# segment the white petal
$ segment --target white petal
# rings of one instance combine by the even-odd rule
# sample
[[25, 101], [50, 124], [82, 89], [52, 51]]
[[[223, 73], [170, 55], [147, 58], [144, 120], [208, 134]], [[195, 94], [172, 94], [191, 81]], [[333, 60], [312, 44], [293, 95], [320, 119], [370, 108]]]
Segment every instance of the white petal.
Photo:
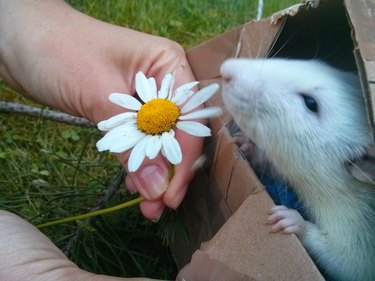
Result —
[[103, 131], [108, 131], [120, 125], [125, 123], [130, 120], [136, 118], [137, 113], [133, 112], [126, 112], [114, 116], [106, 120], [102, 121], [98, 123], [98, 128]]
[[149, 159], [153, 159], [157, 156], [160, 151], [161, 147], [161, 143], [160, 136], [156, 135], [157, 136], [150, 136], [147, 138], [146, 149], [146, 155]]
[[135, 81], [135, 88], [138, 95], [142, 101], [146, 103], [147, 102], [151, 100], [153, 95], [152, 94], [152, 90], [149, 82], [143, 72], [139, 72], [136, 74]]
[[117, 93], [113, 93], [109, 96], [109, 100], [114, 103], [118, 105], [127, 109], [134, 110], [138, 110], [140, 109], [142, 105], [137, 99], [132, 96], [127, 94]]
[[135, 119], [131, 119], [133, 120], [129, 120], [127, 123], [123, 124], [122, 124], [112, 129], [106, 133], [106, 135], [111, 136], [131, 136], [139, 133], [139, 130], [136, 124], [136, 120]]
[[181, 130], [191, 135], [192, 135], [200, 137], [206, 137], [211, 135], [211, 129], [206, 126], [200, 123], [192, 121], [179, 121], [181, 122], [177, 122], [176, 127]]
[[181, 112], [183, 114], [190, 111], [198, 106], [202, 104], [213, 96], [217, 91], [219, 87], [219, 85], [215, 83], [213, 83], [206, 87], [195, 93], [186, 104], [182, 107]]
[[161, 137], [162, 146], [163, 150], [163, 153], [170, 163], [174, 164], [178, 164], [181, 163], [182, 159], [182, 154], [180, 146], [178, 142], [170, 133], [166, 132], [164, 132]]
[[108, 150], [112, 152], [123, 152], [133, 147], [139, 139], [141, 139], [146, 135], [140, 131], [138, 129], [135, 124], [127, 124], [125, 125], [121, 125], [117, 127], [106, 133], [104, 137], [98, 141], [96, 145], [99, 151]]
[[108, 150], [112, 152], [123, 152], [131, 148], [136, 144], [135, 139], [137, 138], [118, 135], [112, 136], [108, 134], [106, 134], [103, 138], [99, 140], [96, 144], [98, 151], [103, 151]]
[[158, 94], [158, 98], [162, 98], [163, 99], [167, 98], [170, 93], [173, 86], [174, 80], [174, 78], [172, 74], [168, 74], [163, 78], [162, 82], [161, 87]]
[[188, 96], [190, 96], [195, 92], [190, 89], [199, 84], [199, 82], [195, 81], [193, 81], [185, 84], [177, 88], [174, 92], [174, 94], [171, 100], [173, 102], [179, 105], [185, 102]]
[[125, 137], [114, 139], [115, 140], [111, 145], [109, 148], [109, 151], [115, 153], [121, 153], [126, 151], [132, 148], [133, 147], [145, 137], [146, 136], [142, 133], [138, 134], [140, 135], [129, 137]]
[[135, 146], [132, 150], [130, 154], [130, 156], [128, 160], [128, 166], [129, 172], [135, 172], [141, 165], [146, 155], [146, 150], [147, 138], [145, 137], [137, 144]]
[[208, 118], [215, 117], [219, 116], [222, 112], [222, 109], [219, 107], [209, 107], [207, 108], [206, 108], [192, 112], [188, 114], [180, 116], [179, 119], [180, 120], [185, 120], [201, 118]]
[[[108, 132], [98, 141], [96, 145], [99, 151], [109, 150], [110, 147], [114, 141], [114, 140], [122, 137], [124, 133], [123, 132], [127, 130], [131, 130], [134, 128], [128, 128], [127, 126], [121, 125], [117, 127]], [[135, 127], [134, 130], [136, 129]]]
[[172, 100], [177, 106], [180, 106], [186, 102], [194, 93], [194, 91], [187, 91], [185, 92], [181, 92], [173, 97]]
[[190, 90], [195, 86], [199, 84], [199, 82], [197, 81], [191, 81], [193, 82], [189, 82], [182, 85], [175, 90], [176, 93], [182, 91], [182, 92]]
[[111, 138], [106, 135], [102, 137], [96, 144], [96, 146], [99, 152], [103, 151], [108, 150], [113, 141], [113, 138]]
[[157, 87], [155, 79], [153, 77], [149, 77], [151, 78], [148, 78], [149, 86], [150, 84], [151, 94], [151, 99], [156, 99], [157, 97]]

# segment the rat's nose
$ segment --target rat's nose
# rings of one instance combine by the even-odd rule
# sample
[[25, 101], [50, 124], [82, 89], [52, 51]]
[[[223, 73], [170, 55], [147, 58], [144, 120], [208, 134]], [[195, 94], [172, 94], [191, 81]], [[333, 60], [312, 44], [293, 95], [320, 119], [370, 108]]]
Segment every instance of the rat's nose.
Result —
[[230, 83], [233, 78], [234, 77], [228, 74], [222, 74], [222, 79], [224, 83]]
[[233, 81], [235, 76], [235, 67], [233, 67], [233, 63], [236, 61], [228, 60], [222, 64], [220, 68], [220, 72], [222, 79], [223, 83], [229, 83]]

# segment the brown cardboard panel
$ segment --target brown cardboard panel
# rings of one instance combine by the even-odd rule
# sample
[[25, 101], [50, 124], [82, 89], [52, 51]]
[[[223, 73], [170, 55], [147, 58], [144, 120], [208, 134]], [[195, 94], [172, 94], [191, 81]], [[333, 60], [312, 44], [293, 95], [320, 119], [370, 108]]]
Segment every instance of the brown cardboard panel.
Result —
[[220, 137], [221, 141], [217, 145], [218, 148], [213, 165], [212, 173], [217, 182], [217, 186], [221, 191], [224, 198], [228, 206], [232, 213], [236, 211], [247, 197], [252, 194], [259, 192], [264, 191], [264, 188], [253, 172], [248, 162], [242, 155], [237, 146], [234, 142], [227, 127], [225, 125], [220, 132]]
[[[375, 61], [364, 61], [364, 66], [366, 70], [366, 73], [367, 81], [370, 87], [374, 86], [375, 84]], [[370, 91], [374, 96], [375, 94], [375, 93], [372, 89], [372, 91]]]
[[[189, 262], [193, 254], [200, 246], [202, 242], [211, 239], [225, 222], [232, 214], [218, 186], [218, 181], [213, 176], [209, 168], [198, 171], [196, 176], [191, 183], [189, 187], [189, 191], [185, 197], [182, 207], [185, 218], [186, 228], [188, 232], [189, 240], [187, 244], [185, 241], [176, 241], [172, 247], [173, 252], [176, 258], [177, 267], [181, 268]], [[214, 157], [209, 155], [212, 151], [208, 148], [212, 147], [213, 139], [209, 139], [206, 143], [206, 147], [209, 147], [205, 150], [208, 154], [210, 163]], [[208, 167], [212, 166], [212, 164], [208, 163]], [[220, 137], [218, 141], [220, 143]]]
[[277, 33], [280, 27], [279, 25], [270, 25], [269, 21], [253, 21], [227, 32], [193, 48], [187, 52], [187, 57], [194, 74], [200, 80], [205, 80], [214, 79], [220, 77], [220, 67], [224, 60], [230, 57], [236, 57], [240, 56], [247, 57], [260, 57], [265, 56]]
[[375, 13], [375, 1], [371, 0], [345, 0], [345, 6], [346, 6], [351, 23], [355, 30], [354, 34], [353, 32], [355, 42], [360, 50], [363, 61], [375, 61], [375, 19], [374, 21]]
[[[272, 203], [264, 193], [265, 191], [250, 195], [240, 207], [219, 231], [217, 235], [208, 242], [202, 245], [202, 250], [211, 257], [225, 264], [229, 267], [256, 280], [323, 280], [321, 276], [308, 256], [305, 252], [305, 250], [294, 235], [285, 235], [277, 233], [270, 233], [270, 226], [265, 224], [269, 208], [272, 207]], [[227, 235], [219, 235], [224, 233]]]
[[187, 52], [187, 57], [189, 61], [190, 65], [195, 76], [201, 80], [213, 79], [219, 77], [220, 75], [219, 71], [221, 63], [227, 58], [232, 56], [236, 45], [239, 40], [240, 35], [241, 27], [235, 29], [208, 41], [203, 43], [192, 49]]
[[[215, 259], [211, 259], [207, 254], [199, 250], [193, 255], [191, 264], [181, 270], [176, 280], [179, 281], [205, 281], [209, 280], [222, 281], [254, 281], [257, 279], [249, 279], [249, 277], [238, 272], [233, 270], [224, 264], [219, 262]], [[202, 269], [199, 272], [193, 269], [198, 267]]]
[[[233, 214], [215, 236], [209, 242], [202, 244], [201, 249], [207, 256], [200, 256], [200, 262], [195, 261], [195, 256], [191, 264], [180, 271], [178, 280], [204, 280], [208, 281], [212, 280], [226, 280], [224, 279], [216, 279], [220, 272], [224, 274], [228, 273], [228, 268], [234, 271], [233, 276], [247, 277], [239, 280], [307, 280], [311, 281], [316, 280], [324, 280], [306, 253], [303, 247], [294, 235], [286, 235], [275, 233], [270, 233], [270, 226], [265, 224], [266, 214], [272, 204], [262, 191], [252, 195], [247, 198], [235, 214]], [[216, 268], [209, 274], [210, 270], [203, 266], [208, 261], [213, 260], [222, 265], [222, 267]], [[204, 279], [194, 279], [198, 271], [198, 274], [205, 272]], [[228, 278], [227, 280], [237, 280]]]
[[236, 51], [233, 57], [248, 57], [253, 58], [264, 57], [268, 54], [270, 47], [274, 41], [277, 37], [281, 27], [283, 24], [283, 20], [278, 24], [272, 24], [268, 21], [252, 21], [252, 22], [245, 24], [242, 29], [239, 42], [237, 45]]
[[213, 165], [213, 170], [212, 172], [214, 177], [217, 184], [218, 189], [221, 191], [222, 195], [225, 200], [227, 199], [229, 186], [231, 179], [231, 175], [233, 171], [233, 167], [235, 164], [235, 158], [231, 156], [233, 156], [233, 150], [237, 148], [232, 139], [227, 137], [227, 134], [223, 129], [219, 134], [220, 142], [217, 143], [217, 148], [215, 158]]
[[374, 20], [375, 12], [375, 2], [370, 0], [358, 1], [352, 1], [346, 0], [345, 3], [353, 32], [353, 38], [356, 47], [355, 52], [356, 60], [366, 103], [371, 132], [370, 132], [374, 137], [375, 133], [375, 114], [374, 116], [375, 108], [374, 100], [375, 68], [375, 18]]

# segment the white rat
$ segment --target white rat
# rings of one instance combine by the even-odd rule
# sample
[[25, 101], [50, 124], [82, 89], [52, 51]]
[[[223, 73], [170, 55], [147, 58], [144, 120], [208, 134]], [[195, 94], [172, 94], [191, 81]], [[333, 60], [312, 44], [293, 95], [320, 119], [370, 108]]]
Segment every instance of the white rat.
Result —
[[356, 75], [338, 70], [322, 62], [314, 60], [260, 59], [228, 59], [221, 67], [223, 82], [223, 97], [225, 105], [244, 134], [254, 142], [282, 179], [288, 182], [304, 205], [310, 221], [306, 221], [295, 211], [279, 205], [272, 210], [267, 222], [273, 225], [273, 231], [282, 231], [297, 234], [306, 249], [327, 277], [334, 280], [375, 280], [375, 187], [360, 182], [347, 172], [345, 163], [360, 158], [365, 154], [366, 146], [371, 143], [364, 103], [358, 78]]

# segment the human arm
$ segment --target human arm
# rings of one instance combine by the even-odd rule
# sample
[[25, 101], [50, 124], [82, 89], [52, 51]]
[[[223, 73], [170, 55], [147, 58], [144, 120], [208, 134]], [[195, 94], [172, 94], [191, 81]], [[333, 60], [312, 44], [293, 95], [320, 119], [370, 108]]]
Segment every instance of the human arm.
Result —
[[[120, 92], [134, 94], [134, 78], [136, 72], [142, 71], [148, 76], [154, 76], [159, 84], [167, 72], [175, 72], [177, 86], [194, 79], [186, 60], [185, 54], [179, 45], [169, 40], [102, 22], [78, 12], [62, 1], [31, 0], [10, 1], [2, 0], [0, 4], [0, 73], [8, 83], [27, 96], [39, 102], [77, 116], [82, 116], [95, 123], [119, 113], [122, 109], [108, 101], [108, 95], [113, 92]], [[165, 206], [176, 208], [184, 197], [188, 183], [193, 174], [192, 164], [200, 153], [203, 144], [200, 139], [178, 132], [176, 137], [180, 141], [183, 154], [183, 163], [176, 166], [175, 175], [169, 183], [168, 174], [168, 165], [162, 157], [147, 162], [135, 173], [129, 173], [126, 180], [129, 190], [138, 191], [143, 195], [151, 194], [157, 200], [146, 200], [140, 204], [145, 216], [153, 220], [158, 220]], [[128, 153], [119, 155], [119, 159], [126, 168]], [[153, 169], [160, 172], [160, 177], [152, 174]], [[143, 181], [143, 173], [150, 175]]]

